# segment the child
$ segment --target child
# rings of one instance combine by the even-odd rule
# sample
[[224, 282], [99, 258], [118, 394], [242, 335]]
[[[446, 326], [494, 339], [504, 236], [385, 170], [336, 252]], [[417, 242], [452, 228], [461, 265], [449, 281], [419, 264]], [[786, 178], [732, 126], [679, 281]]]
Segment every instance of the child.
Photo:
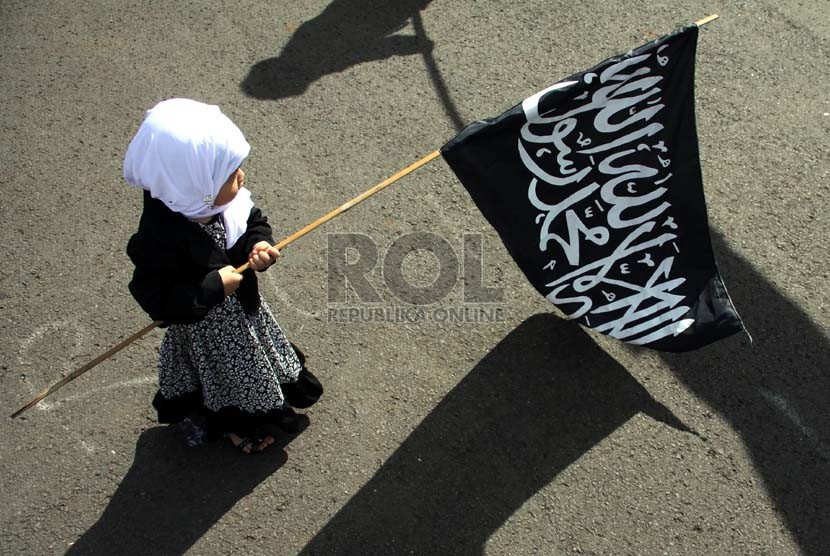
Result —
[[[128, 289], [153, 320], [163, 321], [167, 328], [158, 357], [159, 390], [153, 401], [160, 423], [199, 423], [210, 440], [225, 435], [246, 454], [263, 450], [275, 441], [273, 425], [294, 432], [299, 426], [293, 407], [308, 407], [322, 395], [322, 386], [304, 366], [303, 354], [289, 343], [258, 291], [255, 271], [265, 271], [279, 257], [268, 223], [243, 186], [245, 174], [240, 167], [251, 149], [240, 130], [217, 107], [186, 99], [172, 99], [161, 102], [148, 111], [124, 158], [124, 178], [129, 184], [144, 189], [144, 208], [137, 233], [131, 237], [126, 251], [136, 267]], [[233, 269], [248, 261], [250, 268], [239, 275]]]

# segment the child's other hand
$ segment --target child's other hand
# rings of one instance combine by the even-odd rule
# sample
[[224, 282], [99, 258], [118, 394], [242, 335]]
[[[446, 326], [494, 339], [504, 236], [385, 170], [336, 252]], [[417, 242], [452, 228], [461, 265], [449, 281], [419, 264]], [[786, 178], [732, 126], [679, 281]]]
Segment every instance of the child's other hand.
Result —
[[230, 295], [236, 291], [242, 280], [243, 276], [235, 272], [235, 267], [228, 265], [218, 270], [221, 279], [224, 287], [224, 292], [226, 296]]
[[267, 242], [263, 241], [255, 244], [249, 256], [249, 263], [252, 268], [257, 271], [264, 271], [274, 263], [281, 255], [278, 250]]

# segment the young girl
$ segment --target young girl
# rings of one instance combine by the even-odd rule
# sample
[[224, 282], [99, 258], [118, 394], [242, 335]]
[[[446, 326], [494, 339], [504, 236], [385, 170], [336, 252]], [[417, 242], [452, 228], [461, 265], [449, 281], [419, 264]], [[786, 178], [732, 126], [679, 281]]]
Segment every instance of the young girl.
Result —
[[[240, 167], [251, 149], [240, 130], [217, 107], [182, 98], [162, 101], [149, 111], [126, 152], [123, 175], [129, 184], [144, 189], [144, 208], [137, 233], [130, 240], [126, 251], [135, 265], [130, 291], [149, 316], [167, 327], [159, 354], [159, 390], [153, 401], [160, 423], [195, 422], [210, 440], [225, 435], [245, 453], [263, 450], [275, 441], [273, 425], [295, 432], [299, 422], [292, 407], [310, 407], [323, 392], [317, 379], [304, 367], [304, 355], [289, 343], [258, 291], [255, 271], [265, 271], [279, 257], [267, 220], [254, 205], [249, 191], [243, 187], [245, 174]], [[247, 261], [251, 267], [240, 275], [233, 270]]]

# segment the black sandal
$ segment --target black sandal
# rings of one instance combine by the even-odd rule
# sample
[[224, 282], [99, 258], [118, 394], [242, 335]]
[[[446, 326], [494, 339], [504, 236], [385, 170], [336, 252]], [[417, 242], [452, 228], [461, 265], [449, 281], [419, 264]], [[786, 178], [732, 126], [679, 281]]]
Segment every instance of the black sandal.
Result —
[[259, 451], [254, 449], [256, 446], [260, 446], [261, 442], [258, 443], [250, 438], [246, 437], [241, 437], [233, 433], [228, 433], [224, 436], [230, 440], [233, 445], [243, 453], [247, 455], [250, 455]]

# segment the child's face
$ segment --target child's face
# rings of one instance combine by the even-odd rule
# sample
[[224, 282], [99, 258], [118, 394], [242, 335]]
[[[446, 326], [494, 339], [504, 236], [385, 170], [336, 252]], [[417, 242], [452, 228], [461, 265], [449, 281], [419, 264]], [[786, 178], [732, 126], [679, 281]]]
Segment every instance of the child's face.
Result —
[[216, 197], [214, 201], [214, 206], [221, 206], [231, 202], [235, 197], [244, 184], [245, 172], [240, 168], [233, 173], [223, 185]]

